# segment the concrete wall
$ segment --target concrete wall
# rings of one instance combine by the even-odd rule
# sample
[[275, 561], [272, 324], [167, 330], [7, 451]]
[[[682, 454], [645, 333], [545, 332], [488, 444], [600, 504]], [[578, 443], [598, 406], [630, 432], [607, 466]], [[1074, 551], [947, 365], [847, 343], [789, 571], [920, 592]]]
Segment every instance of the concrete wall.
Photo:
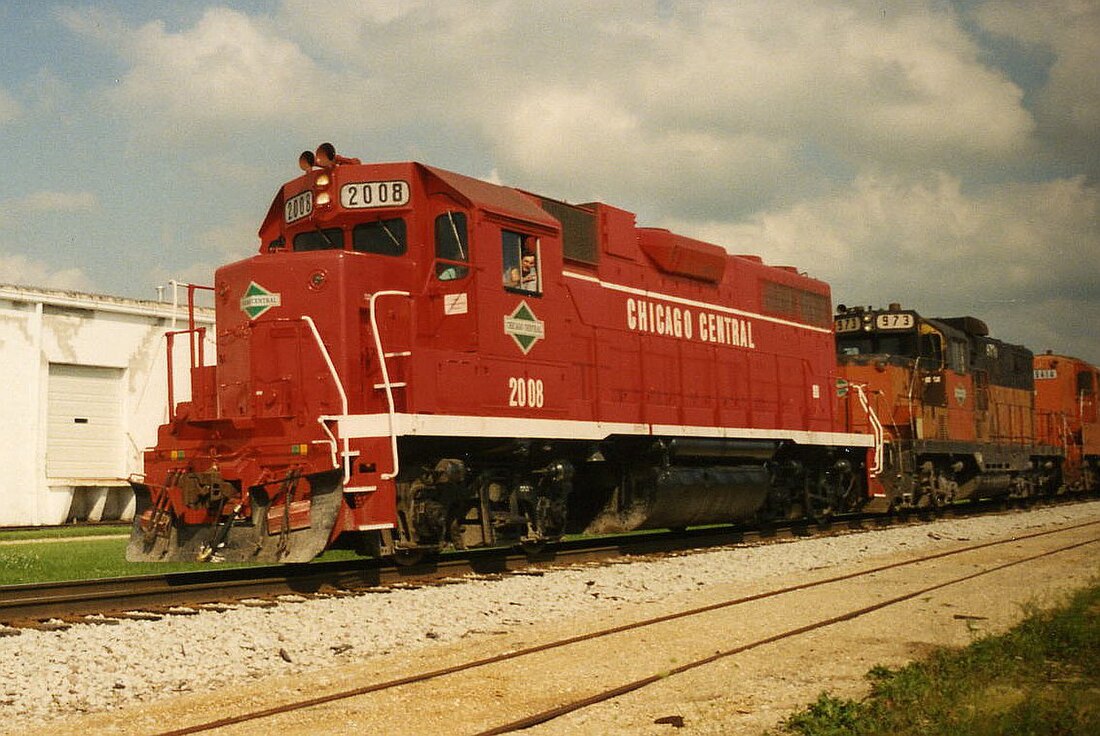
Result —
[[[155, 442], [157, 428], [167, 417], [166, 331], [187, 328], [187, 309], [163, 303], [0, 285], [0, 526], [57, 524], [76, 519], [129, 519], [133, 514], [133, 498], [126, 478], [142, 470], [142, 451]], [[51, 364], [56, 374], [67, 366], [87, 366], [102, 370], [118, 388], [108, 403], [120, 402], [121, 428], [112, 428], [112, 471], [81, 472], [79, 465], [59, 474], [57, 428], [49, 429]], [[189, 397], [187, 336], [179, 336], [173, 356], [176, 402]], [[206, 362], [211, 363], [215, 354], [212, 309], [196, 312], [196, 324], [207, 326]], [[82, 445], [83, 451], [94, 451], [94, 442]]]

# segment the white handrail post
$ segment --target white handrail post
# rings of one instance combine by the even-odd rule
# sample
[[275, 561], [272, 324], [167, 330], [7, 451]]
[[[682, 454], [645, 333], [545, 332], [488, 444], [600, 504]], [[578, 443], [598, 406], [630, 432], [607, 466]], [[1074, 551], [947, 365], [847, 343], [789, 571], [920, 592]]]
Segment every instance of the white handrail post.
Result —
[[873, 409], [869, 404], [863, 384], [850, 383], [856, 390], [861, 406], [867, 415], [872, 426], [875, 443], [875, 460], [869, 471], [870, 475], [878, 475], [883, 468], [884, 436], [884, 429], [879, 419]]
[[[341, 405], [341, 414], [346, 417], [349, 409], [347, 395], [328, 351], [323, 342], [315, 323], [311, 317], [303, 314], [301, 318], [309, 327], [332, 377], [339, 394]], [[349, 442], [347, 438], [343, 438], [344, 478], [345, 485], [349, 482], [351, 474], [351, 464]], [[336, 439], [325, 423], [326, 416], [319, 416], [318, 420], [324, 430], [332, 439], [335, 456]], [[334, 468], [337, 465], [334, 457]]]
[[395, 425], [395, 404], [387, 365], [378, 329], [376, 303], [379, 297], [390, 296], [411, 297], [408, 291], [389, 290], [372, 293], [369, 301], [371, 330], [381, 371], [387, 403], [392, 459], [392, 472], [383, 473], [379, 476], [384, 480], [393, 479], [398, 475], [400, 468]]

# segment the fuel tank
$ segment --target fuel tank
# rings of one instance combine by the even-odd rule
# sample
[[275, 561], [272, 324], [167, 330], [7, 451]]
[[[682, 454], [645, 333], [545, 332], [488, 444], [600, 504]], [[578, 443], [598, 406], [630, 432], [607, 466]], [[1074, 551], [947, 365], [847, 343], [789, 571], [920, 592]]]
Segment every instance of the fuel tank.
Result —
[[771, 485], [769, 473], [763, 465], [710, 465], [701, 467], [673, 466], [652, 468], [648, 473], [635, 479], [627, 494], [620, 488], [605, 508], [593, 521], [585, 531], [590, 534], [613, 533], [647, 529], [672, 528], [734, 522], [749, 519], [763, 506]]

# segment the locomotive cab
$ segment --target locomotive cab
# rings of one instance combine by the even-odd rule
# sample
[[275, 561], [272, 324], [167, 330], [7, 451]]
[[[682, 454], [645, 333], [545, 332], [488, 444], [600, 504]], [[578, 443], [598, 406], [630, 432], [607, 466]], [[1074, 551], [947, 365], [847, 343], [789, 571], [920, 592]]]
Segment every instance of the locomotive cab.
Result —
[[[561, 361], [563, 333], [544, 335], [540, 317], [563, 309], [559, 224], [528, 195], [415, 163], [371, 164], [340, 156], [328, 145], [300, 158], [303, 174], [279, 189], [260, 229], [260, 253], [216, 271], [217, 365], [192, 368], [193, 400], [176, 409], [146, 461], [146, 478], [134, 487], [144, 501], [128, 556], [132, 559], [310, 559], [344, 532], [365, 533], [377, 550], [436, 543], [483, 544], [557, 537], [561, 532], [561, 515], [545, 497], [561, 495], [570, 475], [560, 458], [535, 456], [523, 476], [484, 482], [483, 504], [447, 500], [456, 475], [463, 476], [468, 459], [440, 457], [430, 430], [398, 425], [409, 417], [484, 414], [562, 416], [567, 403]], [[469, 452], [528, 455], [525, 442], [480, 439], [494, 434], [477, 421], [455, 420], [449, 432], [470, 435]], [[488, 395], [476, 390], [485, 375], [509, 389]], [[486, 328], [510, 313], [503, 330]]]

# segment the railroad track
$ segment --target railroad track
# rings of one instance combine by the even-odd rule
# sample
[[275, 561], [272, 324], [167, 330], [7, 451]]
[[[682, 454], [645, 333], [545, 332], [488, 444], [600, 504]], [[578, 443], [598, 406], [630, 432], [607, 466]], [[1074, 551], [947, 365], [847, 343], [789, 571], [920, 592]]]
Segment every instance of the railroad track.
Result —
[[[101, 624], [104, 618], [131, 616], [134, 611], [168, 616], [175, 609], [253, 599], [276, 600], [281, 596], [297, 596], [381, 588], [396, 584], [426, 584], [473, 575], [499, 575], [546, 566], [567, 565], [627, 556], [706, 549], [760, 539], [776, 539], [809, 533], [805, 524], [793, 524], [765, 531], [730, 527], [689, 531], [676, 534], [655, 533], [605, 539], [567, 541], [533, 554], [500, 549], [482, 550], [446, 555], [407, 567], [369, 558], [332, 562], [235, 568], [78, 581], [0, 586], [0, 624], [13, 628], [57, 628], [90, 620]], [[827, 527], [839, 530], [857, 529], [862, 522], [855, 520]]]
[[[819, 524], [795, 521], [763, 528], [732, 526], [604, 538], [565, 541], [534, 554], [502, 549], [477, 550], [448, 554], [408, 567], [368, 558], [305, 564], [233, 568], [100, 579], [0, 586], [0, 624], [8, 633], [22, 628], [55, 629], [83, 623], [110, 623], [113, 619], [192, 614], [195, 607], [212, 607], [244, 600], [258, 600], [266, 604], [285, 596], [308, 596], [383, 588], [397, 584], [431, 584], [472, 575], [499, 575], [547, 567], [602, 561], [617, 557], [687, 552], [736, 544], [759, 543], [815, 534], [834, 534], [920, 521], [923, 516], [912, 514], [892, 519], [878, 515], [853, 516]], [[938, 514], [962, 516], [990, 512], [990, 504], [944, 509]]]
[[[429, 708], [441, 692], [481, 691], [492, 683], [497, 690], [514, 694], [526, 690], [534, 694], [517, 699], [536, 706], [554, 697], [541, 694], [539, 677], [560, 678], [560, 674], [538, 658], [559, 650], [572, 653], [569, 661], [586, 663], [594, 670], [590, 678], [574, 676], [567, 690], [571, 695], [545, 708], [532, 708], [518, 717], [513, 711], [519, 706], [507, 703], [487, 708], [478, 731], [479, 736], [509, 733], [551, 722], [588, 707], [620, 698], [646, 687], [771, 644], [782, 643], [962, 584], [1050, 557], [1100, 543], [1100, 520], [1081, 524], [965, 546], [844, 574], [787, 586], [560, 639], [387, 680], [360, 684], [327, 693], [164, 731], [160, 736], [182, 736], [247, 724], [257, 729], [293, 732], [296, 724], [330, 722], [334, 710], [325, 707], [337, 703], [340, 712], [368, 713], [384, 721], [380, 711], [386, 702], [418, 702]], [[725, 632], [717, 631], [705, 654], [697, 652], [674, 667], [652, 672], [656, 665], [644, 661], [639, 669], [651, 671], [643, 676], [622, 676], [617, 682], [606, 683], [608, 671], [618, 674], [618, 667], [607, 667], [605, 659], [588, 653], [583, 647], [602, 641], [614, 651], [626, 653], [645, 640], [645, 633], [670, 623], [682, 629], [695, 625], [707, 628], [707, 616], [816, 589], [861, 582], [897, 570], [923, 565], [950, 558], [962, 558], [944, 574], [940, 571], [894, 595], [867, 601], [850, 600], [838, 595], [839, 611], [814, 611], [806, 622], [791, 614], [791, 626], [762, 630], [735, 644], [715, 649]], [[1008, 560], [980, 565], [964, 562], [967, 555], [997, 548]], [[1023, 549], [1034, 542], [1048, 545], [1038, 550]], [[1059, 535], [1071, 535], [1071, 539], [1050, 544]], [[505, 665], [512, 667], [510, 675], [498, 668]], [[429, 720], [433, 717], [425, 712], [416, 715]], [[306, 721], [315, 710], [317, 720]], [[369, 699], [356, 706], [357, 699]]]

